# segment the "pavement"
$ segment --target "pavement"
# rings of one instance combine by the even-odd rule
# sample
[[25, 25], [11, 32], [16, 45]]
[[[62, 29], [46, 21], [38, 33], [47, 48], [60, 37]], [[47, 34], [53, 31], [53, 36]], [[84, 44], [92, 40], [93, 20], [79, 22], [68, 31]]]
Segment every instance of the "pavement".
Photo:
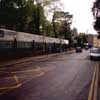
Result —
[[[73, 48], [72, 50], [68, 50], [67, 52], [56, 53], [43, 55], [34, 57], [24, 57], [19, 59], [15, 59], [13, 60], [0, 62], [0, 67], [5, 66], [9, 66], [22, 63], [25, 62], [29, 62], [30, 60], [37, 59], [42, 59], [48, 57], [51, 57], [59, 55], [66, 54], [64, 53], [71, 54], [75, 52], [75, 50]], [[50, 56], [48, 56], [48, 55], [49, 55]]]
[[89, 93], [90, 89], [95, 66], [99, 63], [95, 61], [91, 61], [89, 58], [89, 51], [82, 50], [84, 51], [81, 53], [75, 53], [75, 51], [67, 53], [66, 52], [58, 54], [47, 55], [35, 57], [26, 58], [20, 59], [16, 61], [6, 62], [8, 63], [2, 63], [0, 66], [0, 100], [45, 100], [87, 100], [88, 98]]

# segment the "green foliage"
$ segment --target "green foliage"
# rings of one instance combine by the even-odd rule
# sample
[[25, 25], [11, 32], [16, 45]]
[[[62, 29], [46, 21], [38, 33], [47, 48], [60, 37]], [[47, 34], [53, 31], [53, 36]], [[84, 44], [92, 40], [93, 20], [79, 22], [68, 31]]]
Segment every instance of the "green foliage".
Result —
[[75, 40], [77, 40], [77, 46], [79, 46], [84, 47], [84, 43], [87, 43], [87, 37], [89, 36], [84, 33], [79, 33], [81, 34], [77, 36], [76, 35]]
[[[50, 2], [55, 2], [58, 0], [47, 0], [43, 2], [39, 3], [37, 1], [37, 4], [34, 4], [34, 0], [0, 0], [0, 25], [3, 26], [4, 26], [9, 29], [13, 29], [17, 31], [30, 32], [30, 33], [46, 35], [47, 36], [58, 37], [62, 38], [69, 39], [70, 36], [71, 38], [70, 25], [69, 20], [70, 22], [72, 18], [72, 14], [71, 16], [68, 12], [59, 11], [55, 11], [53, 16], [53, 20], [51, 24], [49, 21], [48, 22], [44, 13], [44, 9], [42, 5], [46, 6], [50, 4], [52, 3]], [[58, 21], [59, 18], [63, 19], [65, 20]], [[67, 21], [66, 19], [67, 17]]]
[[1, 0], [0, 3], [0, 25], [2, 26], [6, 26], [8, 28], [9, 28], [8, 26], [10, 26], [10, 28], [14, 28], [15, 29], [16, 27], [16, 30], [21, 31], [29, 32], [34, 33], [35, 33], [39, 34], [40, 30], [40, 26], [42, 26], [44, 30], [46, 19], [46, 18], [44, 14], [44, 10], [42, 6], [40, 4], [34, 5], [34, 1], [32, 0]]
[[69, 12], [57, 11], [55, 11], [53, 17], [52, 21], [54, 29], [54, 33], [56, 33], [57, 37], [58, 37], [71, 40], [71, 31], [70, 27], [72, 19], [72, 15], [69, 14]]
[[15, 21], [16, 19], [16, 7], [15, 9], [13, 0], [1, 0], [0, 3], [0, 24], [2, 24], [9, 27], [9, 26], [13, 26], [17, 23]]
[[95, 20], [94, 24], [94, 28], [98, 33], [100, 36], [100, 13], [99, 15], [100, 11], [100, 0], [95, 0], [94, 4], [93, 5], [92, 10]]

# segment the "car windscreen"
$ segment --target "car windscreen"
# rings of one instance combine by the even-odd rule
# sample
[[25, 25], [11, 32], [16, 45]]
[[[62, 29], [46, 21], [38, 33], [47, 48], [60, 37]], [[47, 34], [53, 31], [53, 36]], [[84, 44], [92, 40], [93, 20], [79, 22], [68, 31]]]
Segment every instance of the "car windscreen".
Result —
[[80, 49], [81, 49], [81, 47], [77, 47]]
[[94, 53], [100, 53], [100, 49], [92, 49], [91, 52]]

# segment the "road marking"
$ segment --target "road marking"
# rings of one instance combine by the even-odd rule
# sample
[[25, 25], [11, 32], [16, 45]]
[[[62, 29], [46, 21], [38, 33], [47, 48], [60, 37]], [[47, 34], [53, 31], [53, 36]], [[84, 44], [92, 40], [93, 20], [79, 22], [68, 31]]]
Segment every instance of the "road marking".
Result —
[[[44, 74], [44, 72], [41, 72], [41, 73], [35, 76], [36, 77], [31, 76], [33, 77], [29, 80], [23, 81], [22, 84], [24, 84], [37, 77], [43, 76]], [[24, 78], [23, 76], [22, 78]]]
[[[4, 89], [4, 91], [0, 93], [0, 95], [2, 95], [9, 91], [10, 91], [17, 88], [21, 87], [22, 84], [21, 83], [14, 86], [13, 86], [9, 87], [11, 86], [2, 88], [3, 91]], [[1, 89], [1, 88], [0, 87], [0, 89]]]
[[[9, 89], [17, 88], [18, 87], [22, 85], [19, 81], [18, 79], [18, 75], [17, 77], [16, 73], [23, 73], [32, 72], [36, 72], [40, 71], [40, 73], [35, 76], [36, 77], [38, 77], [44, 75], [44, 72], [41, 72], [40, 70], [40, 67], [36, 68], [38, 69], [32, 69], [28, 70], [20, 71], [11, 72], [11, 74], [14, 76], [12, 76], [14, 79], [16, 83], [16, 85], [12, 86], [0, 87], [0, 90]], [[6, 77], [5, 80], [7, 78], [8, 79], [11, 77]], [[23, 76], [20, 78], [25, 78]]]
[[3, 90], [14, 89], [19, 87], [23, 84], [20, 83], [12, 86], [3, 87], [0, 87], [0, 90]]
[[46, 73], [42, 72], [41, 73], [36, 75], [36, 77], [39, 77], [44, 75]]
[[[13, 75], [15, 73], [21, 73], [34, 71], [39, 71], [40, 69], [40, 67], [36, 67], [38, 68], [34, 68], [27, 70], [28, 69], [24, 70], [19, 71], [21, 70], [17, 71], [19, 70], [11, 72]], [[9, 73], [11, 73], [7, 71], [2, 71], [4, 70], [0, 71], [0, 72]]]
[[0, 87], [0, 90], [13, 89], [20, 87], [22, 85], [19, 81], [17, 76], [15, 75], [11, 76], [13, 77], [16, 83], [15, 85], [11, 86]]
[[97, 100], [97, 93], [98, 83], [98, 79], [99, 69], [99, 65], [97, 63], [96, 66], [95, 66], [92, 80], [89, 92], [88, 99], [89, 100]]
[[14, 73], [13, 77], [15, 80], [17, 85], [21, 84], [20, 85], [22, 84], [19, 82], [18, 78]]
[[13, 89], [14, 89], [18, 88], [22, 86], [22, 83], [19, 82], [18, 78], [15, 74], [11, 77], [13, 77], [16, 83], [15, 85], [9, 86], [0, 87], [0, 90], [4, 92], [1, 92], [0, 94], [1, 95]]
[[[32, 75], [32, 78], [38, 77], [43, 76], [45, 72], [41, 71], [40, 68], [41, 67], [37, 67], [39, 68], [33, 69], [28, 70], [20, 71], [11, 72], [12, 77], [13, 78], [14, 78], [14, 79], [16, 83], [16, 84], [12, 86], [8, 86], [0, 87], [0, 90], [4, 92], [1, 92], [0, 95], [1, 95], [13, 89], [20, 88], [18, 87], [22, 86], [22, 84], [26, 83], [26, 81], [22, 83], [19, 82], [19, 78], [24, 78], [26, 77], [24, 76], [19, 77], [21, 76], [18, 77], [16, 74], [18, 73], [22, 73], [33, 72], [41, 72], [36, 74], [38, 75], [34, 75], [34, 77]], [[11, 77], [7, 77], [4, 79], [8, 78], [7, 79], [9, 78], [10, 80]], [[27, 76], [27, 75], [26, 74], [26, 76]]]
[[92, 80], [89, 92], [88, 99], [88, 100], [92, 100], [92, 97], [94, 84], [96, 72], [96, 65], [95, 67]]
[[98, 83], [99, 71], [99, 65], [97, 65], [97, 69], [95, 82], [94, 87], [94, 96], [93, 100], [97, 100], [97, 96], [98, 88]]
[[[40, 67], [37, 68], [36, 69], [22, 70], [22, 71], [14, 71], [14, 72], [11, 72], [12, 75], [12, 74], [17, 83], [18, 82], [18, 76], [19, 78], [25, 78], [25, 77], [32, 76], [33, 77], [33, 74], [34, 76], [41, 76], [44, 75], [45, 72], [40, 70]], [[9, 76], [4, 78], [4, 79], [9, 79], [12, 78]], [[16, 76], [16, 74], [24, 74], [24, 76], [22, 75], [19, 76], [18, 75]], [[8, 72], [5, 72], [5, 73], [8, 73]], [[30, 73], [27, 75], [27, 73]], [[26, 74], [26, 75], [25, 74]]]
[[[26, 75], [28, 74], [25, 75], [21, 75], [17, 76], [19, 79], [24, 78], [29, 78], [27, 77], [32, 78], [34, 78], [42, 76], [46, 73], [44, 72], [41, 71], [41, 72], [33, 74]], [[3, 79], [10, 79], [12, 77], [6, 77]]]
[[24, 73], [29, 72], [40, 71], [40, 67], [38, 67], [34, 69], [25, 70], [19, 71], [15, 71], [11, 73]]

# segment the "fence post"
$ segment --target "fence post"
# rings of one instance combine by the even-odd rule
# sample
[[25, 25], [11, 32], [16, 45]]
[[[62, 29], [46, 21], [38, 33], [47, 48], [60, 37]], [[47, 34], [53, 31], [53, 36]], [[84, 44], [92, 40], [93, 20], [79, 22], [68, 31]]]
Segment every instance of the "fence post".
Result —
[[34, 45], [35, 41], [33, 39], [32, 44], [32, 49], [34, 49]]
[[56, 50], [56, 45], [54, 41], [53, 46], [53, 51], [55, 54]]
[[14, 38], [14, 43], [13, 47], [16, 48], [17, 48], [17, 40], [18, 39]]

